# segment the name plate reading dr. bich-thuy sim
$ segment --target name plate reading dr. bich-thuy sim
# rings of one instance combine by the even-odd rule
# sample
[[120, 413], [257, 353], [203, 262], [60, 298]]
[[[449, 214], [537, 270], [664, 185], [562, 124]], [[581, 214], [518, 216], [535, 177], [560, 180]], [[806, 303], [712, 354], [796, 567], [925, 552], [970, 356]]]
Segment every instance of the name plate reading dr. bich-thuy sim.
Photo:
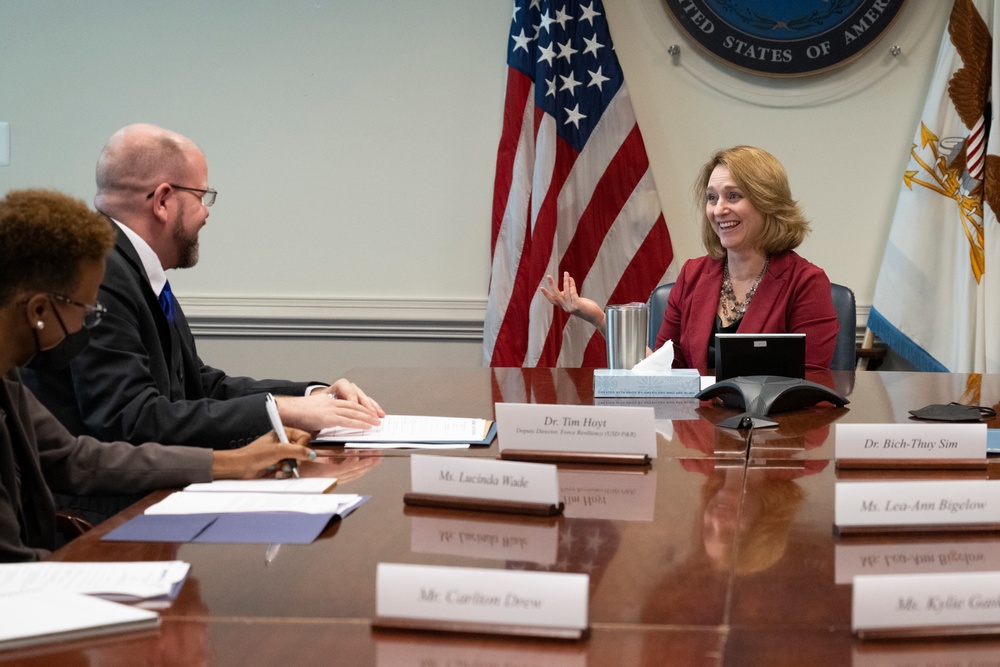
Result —
[[911, 424], [837, 424], [835, 426], [835, 449], [838, 468], [848, 469], [853, 468], [902, 469], [912, 468], [929, 469], [957, 469], [986, 468], [987, 430], [985, 424], [949, 424], [933, 423]]

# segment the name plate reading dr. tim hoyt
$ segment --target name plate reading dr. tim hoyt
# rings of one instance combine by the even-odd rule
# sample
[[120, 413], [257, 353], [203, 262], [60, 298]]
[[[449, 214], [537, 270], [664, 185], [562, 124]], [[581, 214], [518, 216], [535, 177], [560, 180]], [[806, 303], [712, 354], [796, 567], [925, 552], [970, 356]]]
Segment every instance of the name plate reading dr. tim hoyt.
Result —
[[572, 638], [582, 636], [588, 625], [588, 575], [572, 573], [550, 573], [457, 567], [379, 563], [377, 567], [376, 616], [375, 625], [383, 627], [404, 627]]
[[500, 449], [566, 452], [605, 453], [656, 456], [656, 436], [654, 410], [650, 407], [585, 406], [543, 404], [496, 403], [495, 407]]
[[860, 529], [869, 531], [874, 528], [923, 528], [935, 530], [961, 529], [1000, 529], [1000, 481], [986, 480], [965, 480], [943, 481], [922, 481], [838, 482], [835, 487], [835, 524], [842, 532]]
[[837, 423], [835, 427], [836, 458], [857, 460], [886, 459], [921, 460], [956, 459], [976, 459], [986, 461], [986, 424], [843, 424]]

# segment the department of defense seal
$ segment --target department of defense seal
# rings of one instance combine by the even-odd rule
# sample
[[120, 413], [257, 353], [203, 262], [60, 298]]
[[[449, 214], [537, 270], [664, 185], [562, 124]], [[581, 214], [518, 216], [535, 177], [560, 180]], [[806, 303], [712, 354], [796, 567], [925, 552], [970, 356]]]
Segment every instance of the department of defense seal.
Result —
[[907, 0], [664, 0], [671, 16], [685, 33], [712, 55], [742, 70], [771, 76], [803, 76], [823, 71], [845, 63], [872, 46], [895, 19]]

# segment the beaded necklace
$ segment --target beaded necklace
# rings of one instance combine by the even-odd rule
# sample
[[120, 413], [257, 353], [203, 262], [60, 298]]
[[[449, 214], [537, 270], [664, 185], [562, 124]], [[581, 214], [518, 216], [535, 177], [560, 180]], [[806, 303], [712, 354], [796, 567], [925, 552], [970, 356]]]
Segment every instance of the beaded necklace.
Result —
[[747, 293], [744, 301], [740, 301], [736, 297], [732, 284], [728, 267], [728, 258], [724, 266], [724, 276], [720, 296], [720, 304], [722, 305], [724, 326], [728, 326], [742, 318], [754, 295], [759, 284], [766, 272], [769, 264], [769, 254], [762, 268]]

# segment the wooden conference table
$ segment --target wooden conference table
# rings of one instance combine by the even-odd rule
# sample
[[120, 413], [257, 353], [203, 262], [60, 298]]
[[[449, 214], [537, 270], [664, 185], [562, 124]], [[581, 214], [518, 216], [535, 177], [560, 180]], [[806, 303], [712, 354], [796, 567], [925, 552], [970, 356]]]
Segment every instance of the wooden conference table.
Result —
[[[554, 520], [404, 507], [402, 497], [409, 488], [409, 453], [334, 450], [302, 471], [339, 476], [338, 491], [371, 495], [373, 499], [345, 520], [333, 523], [312, 545], [284, 545], [268, 558], [267, 545], [108, 543], [99, 538], [165, 494], [154, 494], [56, 553], [53, 559], [98, 561], [183, 559], [193, 566], [179, 599], [163, 613], [163, 627], [149, 635], [113, 637], [0, 654], [0, 664], [49, 665], [490, 665], [834, 665], [997, 664], [1000, 639], [858, 642], [850, 633], [851, 585], [841, 570], [850, 548], [882, 544], [898, 555], [930, 545], [950, 553], [998, 553], [1000, 538], [996, 533], [838, 538], [833, 537], [833, 422], [906, 422], [907, 411], [932, 403], [1000, 404], [1000, 376], [872, 372], [838, 372], [809, 378], [836, 387], [852, 399], [848, 408], [819, 407], [777, 415], [778, 429], [743, 432], [718, 429], [713, 424], [737, 412], [690, 400], [657, 401], [659, 457], [647, 468], [559, 466], [567, 514]], [[567, 642], [372, 630], [369, 623], [375, 611], [375, 568], [381, 562], [588, 573], [591, 581], [588, 640]], [[594, 404], [590, 369], [356, 369], [347, 374], [392, 413], [492, 418], [495, 401]], [[487, 448], [443, 451], [445, 455], [496, 457], [497, 443]], [[1000, 460], [984, 471], [957, 473], [968, 478], [1000, 477]], [[894, 473], [866, 473], [884, 479]]]

